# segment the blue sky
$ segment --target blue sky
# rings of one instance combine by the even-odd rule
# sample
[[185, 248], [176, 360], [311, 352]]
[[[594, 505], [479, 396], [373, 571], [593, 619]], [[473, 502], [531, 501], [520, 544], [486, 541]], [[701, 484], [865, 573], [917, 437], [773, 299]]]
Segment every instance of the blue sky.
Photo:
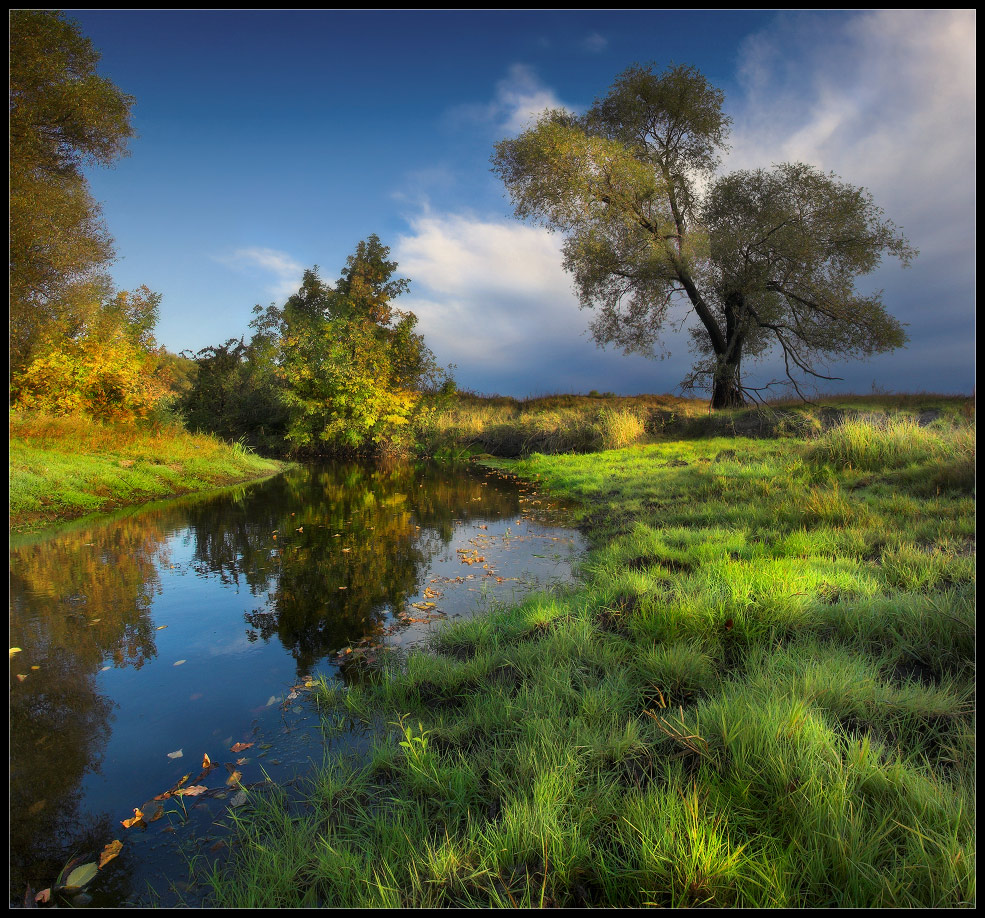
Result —
[[[454, 363], [461, 387], [518, 396], [596, 390], [625, 394], [674, 391], [690, 365], [683, 311], [663, 338], [671, 356], [654, 361], [595, 347], [560, 261], [560, 238], [514, 218], [502, 185], [490, 171], [491, 148], [548, 105], [583, 111], [632, 63], [693, 64], [723, 91], [734, 126], [725, 171], [793, 160], [809, 162], [866, 188], [922, 254], [907, 271], [892, 260], [862, 282], [864, 290], [883, 289], [890, 312], [909, 324], [909, 347], [873, 360], [832, 365], [827, 391], [971, 391], [975, 378], [975, 11], [896, 10], [851, 12], [587, 11], [524, 12], [306, 11], [68, 11], [103, 56], [99, 71], [136, 98], [131, 155], [112, 168], [87, 173], [118, 250], [113, 276], [121, 289], [145, 284], [164, 295], [157, 339], [171, 350], [197, 349], [246, 334], [255, 303], [284, 302], [307, 268], [318, 264], [323, 279], [334, 280], [358, 241], [376, 232], [412, 286], [397, 304], [418, 314], [421, 330], [442, 364]], [[767, 381], [782, 372], [773, 360], [746, 369], [751, 381]]]

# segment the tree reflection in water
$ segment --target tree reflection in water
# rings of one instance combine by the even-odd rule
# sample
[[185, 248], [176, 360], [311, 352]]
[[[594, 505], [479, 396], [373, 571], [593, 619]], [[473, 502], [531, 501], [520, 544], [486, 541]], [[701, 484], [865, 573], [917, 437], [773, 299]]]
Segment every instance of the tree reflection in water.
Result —
[[[521, 514], [526, 484], [437, 463], [386, 468], [337, 464], [300, 468], [257, 485], [163, 504], [12, 544], [10, 554], [10, 646], [22, 648], [11, 660], [10, 705], [11, 741], [11, 902], [23, 897], [25, 885], [47, 886], [72, 854], [120, 836], [119, 820], [141, 801], [110, 799], [125, 770], [147, 772], [147, 783], [165, 780], [155, 769], [171, 766], [160, 752], [148, 759], [146, 736], [120, 737], [134, 721], [133, 708], [156, 702], [139, 697], [142, 690], [156, 693], [156, 701], [201, 698], [196, 704], [219, 704], [220, 684], [259, 682], [255, 660], [245, 649], [221, 656], [222, 647], [242, 643], [265, 649], [264, 665], [271, 671], [270, 652], [280, 643], [295, 677], [306, 674], [345, 645], [380, 638], [411, 598], [423, 592], [429, 564], [450, 545], [458, 526], [477, 519], [508, 520]], [[173, 669], [170, 647], [157, 664], [159, 635], [175, 634], [178, 607], [199, 623], [197, 639], [212, 653], [191, 685], [188, 667]], [[131, 847], [106, 879], [95, 904], [120, 903], [136, 860]], [[174, 728], [182, 733], [152, 736], [155, 745], [174, 749], [191, 740], [190, 726], [232, 719], [218, 707]], [[128, 678], [125, 696], [112, 697], [101, 676], [107, 669], [136, 671], [146, 667], [154, 678]], [[104, 761], [111, 738], [118, 758], [121, 738], [133, 762]], [[85, 796], [95, 774], [106, 786], [98, 803]], [[167, 608], [173, 631], [160, 631], [162, 610]], [[292, 675], [278, 670], [275, 677], [283, 686]]]

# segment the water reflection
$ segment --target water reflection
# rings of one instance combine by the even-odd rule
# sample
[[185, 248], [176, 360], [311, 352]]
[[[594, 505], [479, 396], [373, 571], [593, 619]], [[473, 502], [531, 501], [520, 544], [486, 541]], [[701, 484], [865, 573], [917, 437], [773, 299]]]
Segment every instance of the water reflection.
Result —
[[[168, 757], [182, 748], [192, 757], [254, 735], [283, 687], [311, 672], [339, 672], [329, 661], [339, 648], [392, 633], [409, 601], [424, 594], [436, 570], [459, 564], [455, 548], [477, 527], [490, 532], [525, 521], [534, 498], [528, 486], [506, 478], [437, 464], [382, 469], [358, 465], [308, 466], [261, 484], [213, 496], [183, 500], [12, 544], [10, 554], [10, 635], [12, 648], [10, 686], [11, 758], [11, 902], [23, 898], [25, 886], [47, 887], [74, 852], [94, 857], [113, 838], [124, 838], [125, 852], [91, 887], [97, 905], [118, 904], [133, 895], [132, 884], [147, 877], [153, 856], [125, 835], [118, 821], [182, 776], [182, 762]], [[463, 594], [448, 608], [468, 609], [478, 579], [517, 581], [516, 573], [539, 562], [515, 540], [488, 564], [460, 578]], [[492, 577], [498, 564], [512, 564], [508, 577]]]

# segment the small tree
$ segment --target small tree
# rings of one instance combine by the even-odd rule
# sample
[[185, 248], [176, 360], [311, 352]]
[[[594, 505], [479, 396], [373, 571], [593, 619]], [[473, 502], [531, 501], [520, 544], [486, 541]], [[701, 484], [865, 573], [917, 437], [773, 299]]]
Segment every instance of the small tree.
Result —
[[283, 338], [281, 372], [285, 383], [284, 398], [289, 407], [288, 440], [298, 449], [309, 451], [388, 451], [399, 447], [423, 389], [433, 385], [440, 374], [423, 338], [414, 331], [417, 319], [412, 313], [396, 309], [392, 301], [409, 288], [408, 280], [394, 277], [398, 265], [388, 260], [389, 249], [374, 235], [360, 242], [333, 288], [320, 281], [316, 268], [306, 272], [300, 290], [287, 301], [283, 310]]
[[497, 144], [492, 167], [505, 183], [520, 218], [533, 218], [565, 234], [564, 267], [573, 274], [581, 306], [598, 310], [591, 327], [595, 341], [653, 357], [670, 310], [681, 306], [698, 316], [692, 334], [700, 359], [684, 385], [710, 388], [715, 409], [744, 404], [743, 361], [760, 358], [778, 345], [784, 357], [787, 378], [799, 393], [798, 376], [832, 379], [818, 370], [830, 358], [867, 356], [900, 347], [907, 341], [901, 324], [887, 313], [879, 295], [864, 296], [855, 292], [855, 279], [874, 270], [887, 252], [907, 265], [916, 252], [874, 204], [869, 193], [802, 163], [714, 178], [731, 122], [722, 111], [723, 95], [692, 67], [676, 66], [657, 76], [651, 67], [633, 66], [619, 76], [607, 95], [581, 117], [550, 110], [528, 131]]

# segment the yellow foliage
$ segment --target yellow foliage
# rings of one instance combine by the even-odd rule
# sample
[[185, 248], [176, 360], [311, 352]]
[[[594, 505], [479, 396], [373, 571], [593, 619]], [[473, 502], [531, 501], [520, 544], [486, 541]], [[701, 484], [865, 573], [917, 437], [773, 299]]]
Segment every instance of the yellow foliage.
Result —
[[168, 391], [165, 381], [158, 376], [155, 356], [121, 335], [107, 340], [85, 337], [70, 341], [43, 357], [37, 358], [11, 381], [11, 407], [17, 410], [34, 409], [59, 414], [82, 412], [98, 418], [113, 419], [145, 416]]

